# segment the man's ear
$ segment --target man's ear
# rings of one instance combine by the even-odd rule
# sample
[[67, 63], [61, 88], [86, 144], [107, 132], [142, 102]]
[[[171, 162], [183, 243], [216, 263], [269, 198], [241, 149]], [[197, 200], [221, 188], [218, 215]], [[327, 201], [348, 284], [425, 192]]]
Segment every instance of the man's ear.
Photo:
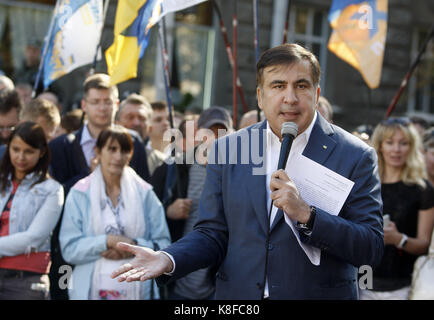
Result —
[[81, 108], [86, 114], [86, 102], [84, 98], [82, 98], [81, 101]]
[[316, 90], [315, 104], [315, 108], [318, 108], [318, 104], [321, 90], [320, 91], [320, 87], [319, 84]]
[[260, 87], [258, 86], [256, 89], [257, 98], [258, 106], [261, 110], [263, 110], [262, 105], [262, 91]]

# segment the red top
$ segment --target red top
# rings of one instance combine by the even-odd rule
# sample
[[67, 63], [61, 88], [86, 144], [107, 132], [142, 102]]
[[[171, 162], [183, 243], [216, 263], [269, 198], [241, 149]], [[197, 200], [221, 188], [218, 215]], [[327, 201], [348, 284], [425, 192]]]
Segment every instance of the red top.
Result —
[[[0, 258], [0, 269], [8, 269], [29, 271], [44, 274], [48, 273], [48, 269], [50, 261], [50, 252], [39, 252], [35, 253], [23, 254], [15, 256], [7, 256]], [[0, 237], [7, 236], [9, 235], [9, 225], [10, 209], [12, 204], [13, 198], [19, 185], [20, 184], [12, 180], [13, 189], [4, 210], [1, 214], [0, 219]]]

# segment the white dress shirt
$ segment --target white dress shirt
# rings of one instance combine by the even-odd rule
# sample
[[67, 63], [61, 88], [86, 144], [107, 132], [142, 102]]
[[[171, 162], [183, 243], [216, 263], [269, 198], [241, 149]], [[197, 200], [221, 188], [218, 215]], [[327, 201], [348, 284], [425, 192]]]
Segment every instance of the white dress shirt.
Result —
[[94, 148], [96, 144], [97, 139], [92, 137], [88, 129], [87, 125], [84, 125], [84, 127], [82, 133], [80, 144], [88, 167], [90, 167], [92, 158], [95, 156], [94, 152]]
[[[269, 209], [272, 201], [270, 197], [271, 190], [270, 189], [270, 183], [272, 174], [277, 170], [278, 162], [279, 158], [275, 156], [280, 154], [281, 143], [278, 138], [273, 132], [270, 127], [267, 121], [267, 127], [266, 132], [267, 136], [266, 163], [266, 186], [265, 186], [267, 194], [267, 214], [269, 213]], [[316, 120], [317, 116], [316, 111], [312, 121], [305, 131], [298, 135], [294, 140], [291, 148], [289, 154], [285, 169], [288, 168], [292, 159], [295, 155], [302, 154], [309, 140], [314, 124]], [[279, 209], [273, 205], [270, 220], [270, 228]], [[268, 280], [266, 279], [264, 294], [264, 298], [267, 298], [269, 296], [268, 285]]]

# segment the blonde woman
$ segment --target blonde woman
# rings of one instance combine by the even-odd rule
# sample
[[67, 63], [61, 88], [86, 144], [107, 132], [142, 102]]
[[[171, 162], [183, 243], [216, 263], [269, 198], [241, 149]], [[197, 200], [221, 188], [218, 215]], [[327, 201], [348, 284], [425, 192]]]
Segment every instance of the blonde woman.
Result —
[[417, 257], [426, 253], [428, 249], [434, 221], [434, 192], [431, 185], [427, 181], [427, 176], [424, 161], [421, 152], [421, 140], [416, 130], [407, 118], [391, 118], [382, 122], [375, 128], [372, 139], [372, 143], [378, 154], [378, 164], [380, 177], [382, 184], [382, 191], [384, 222], [384, 234], [385, 250], [382, 262], [373, 272], [373, 290], [361, 290], [361, 299], [396, 299], [403, 300], [407, 299], [410, 288], [411, 278], [414, 263]]

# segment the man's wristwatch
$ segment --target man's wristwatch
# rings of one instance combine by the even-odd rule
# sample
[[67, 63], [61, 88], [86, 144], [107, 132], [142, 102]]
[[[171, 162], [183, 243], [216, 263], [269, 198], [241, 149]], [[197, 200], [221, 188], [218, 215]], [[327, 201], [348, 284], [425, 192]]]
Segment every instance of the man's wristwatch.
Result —
[[308, 220], [305, 224], [297, 222], [297, 224], [296, 225], [298, 230], [301, 231], [307, 235], [310, 235], [313, 229], [315, 217], [316, 217], [316, 209], [314, 206], [310, 206], [310, 216]]
[[406, 244], [408, 240], [408, 236], [406, 234], [402, 234], [402, 237], [398, 245], [397, 246], [398, 249], [403, 249], [403, 248]]

